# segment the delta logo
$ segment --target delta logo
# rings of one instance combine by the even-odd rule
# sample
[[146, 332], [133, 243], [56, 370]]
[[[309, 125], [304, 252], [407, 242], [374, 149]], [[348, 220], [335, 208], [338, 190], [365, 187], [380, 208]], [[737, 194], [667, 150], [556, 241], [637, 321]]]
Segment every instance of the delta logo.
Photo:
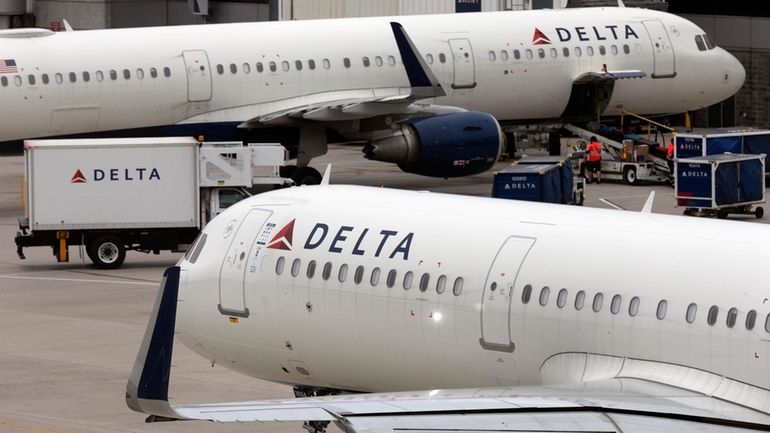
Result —
[[[156, 168], [123, 168], [93, 169], [91, 180], [95, 182], [108, 181], [146, 181], [161, 180], [160, 171]], [[86, 183], [89, 182], [81, 169], [77, 169], [71, 178], [71, 183]]]
[[533, 44], [536, 45], [547, 45], [552, 43], [549, 37], [542, 32], [542, 31], [537, 28], [535, 28], [533, 38]]
[[292, 251], [293, 236], [293, 232], [295, 223], [295, 219], [293, 219], [276, 234], [267, 244], [267, 248], [272, 249]]
[[[570, 42], [576, 39], [582, 42], [599, 41], [640, 39], [636, 30], [629, 24], [621, 25], [588, 26], [562, 27], [557, 27], [554, 29], [559, 42]], [[552, 44], [551, 38], [538, 28], [534, 28], [533, 45], [547, 45]]]
[[71, 179], [71, 183], [86, 183], [87, 181], [85, 177], [80, 169], [77, 169]]

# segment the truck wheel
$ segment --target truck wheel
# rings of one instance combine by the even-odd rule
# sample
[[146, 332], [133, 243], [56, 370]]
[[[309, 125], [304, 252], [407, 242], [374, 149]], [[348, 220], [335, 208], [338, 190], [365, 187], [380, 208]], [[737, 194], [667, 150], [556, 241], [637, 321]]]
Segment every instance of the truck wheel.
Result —
[[717, 218], [720, 219], [725, 219], [727, 218], [729, 214], [728, 211], [724, 210], [718, 210], [716, 214]]
[[294, 181], [296, 185], [317, 185], [321, 183], [322, 177], [320, 173], [315, 169], [309, 166], [303, 167], [298, 167], [294, 172], [291, 177]]
[[94, 241], [89, 248], [90, 251], [89, 256], [97, 268], [102, 269], [116, 269], [125, 261], [126, 251], [122, 241], [118, 238], [114, 236], [102, 236]]
[[763, 207], [759, 206], [755, 209], [754, 213], [756, 218], [758, 219], [762, 219], [764, 215], [764, 211]]
[[633, 185], [637, 183], [638, 179], [637, 178], [636, 168], [631, 166], [632, 167], [626, 167], [624, 170], [623, 175], [623, 179], [625, 183], [629, 185]]

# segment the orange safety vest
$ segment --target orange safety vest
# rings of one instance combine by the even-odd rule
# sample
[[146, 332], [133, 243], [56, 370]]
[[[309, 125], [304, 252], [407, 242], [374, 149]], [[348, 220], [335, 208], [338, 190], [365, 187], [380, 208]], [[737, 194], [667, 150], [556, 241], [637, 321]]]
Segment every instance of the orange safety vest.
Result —
[[674, 145], [671, 143], [670, 143], [667, 149], [667, 154], [666, 156], [668, 160], [673, 159], [674, 153]]
[[588, 154], [587, 161], [592, 162], [601, 161], [601, 150], [602, 148], [600, 142], [594, 141], [589, 144], [588, 149]]

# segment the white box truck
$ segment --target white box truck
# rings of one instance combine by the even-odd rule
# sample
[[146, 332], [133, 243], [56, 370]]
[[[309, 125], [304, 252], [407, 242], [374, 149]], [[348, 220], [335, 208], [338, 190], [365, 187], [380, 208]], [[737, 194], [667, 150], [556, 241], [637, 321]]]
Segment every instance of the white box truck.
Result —
[[29, 140], [25, 142], [25, 180], [24, 184], [25, 216], [19, 219], [20, 230], [15, 239], [19, 258], [24, 259], [23, 248], [34, 246], [51, 246], [58, 262], [69, 261], [69, 245], [81, 245], [94, 265], [100, 268], [117, 268], [123, 263], [127, 249], [157, 253], [161, 250], [184, 251], [194, 240], [204, 225], [225, 208], [249, 195], [245, 188], [258, 183], [288, 184], [292, 181], [280, 177], [279, 172], [288, 155], [285, 149], [277, 144], [203, 143], [188, 137], [45, 140]]

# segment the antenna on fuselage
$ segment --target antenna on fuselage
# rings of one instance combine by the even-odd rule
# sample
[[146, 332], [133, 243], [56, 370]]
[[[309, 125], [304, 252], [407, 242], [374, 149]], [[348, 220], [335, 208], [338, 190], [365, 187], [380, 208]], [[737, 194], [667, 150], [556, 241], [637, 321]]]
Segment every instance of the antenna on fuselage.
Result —
[[328, 164], [325, 171], [322, 179], [320, 183], [320, 185], [329, 185], [331, 173], [331, 164]]
[[623, 1], [624, 0], [618, 0], [618, 7], [620, 8], [624, 8], [626, 7]]

